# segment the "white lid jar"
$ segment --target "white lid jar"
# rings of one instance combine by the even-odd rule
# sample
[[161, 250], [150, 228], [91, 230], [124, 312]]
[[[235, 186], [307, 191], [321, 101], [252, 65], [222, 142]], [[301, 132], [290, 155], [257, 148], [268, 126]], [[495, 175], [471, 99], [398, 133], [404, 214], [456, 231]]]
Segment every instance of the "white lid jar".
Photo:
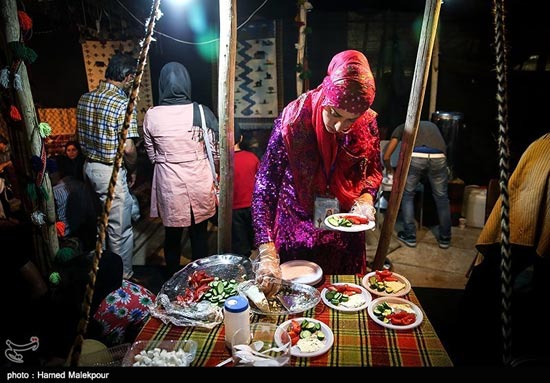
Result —
[[232, 338], [236, 331], [240, 329], [240, 335], [238, 343], [244, 343], [248, 344], [250, 340], [250, 309], [248, 301], [244, 296], [234, 296], [233, 297], [227, 298], [224, 304], [224, 315], [225, 337], [225, 341], [226, 347], [231, 348], [232, 346]]

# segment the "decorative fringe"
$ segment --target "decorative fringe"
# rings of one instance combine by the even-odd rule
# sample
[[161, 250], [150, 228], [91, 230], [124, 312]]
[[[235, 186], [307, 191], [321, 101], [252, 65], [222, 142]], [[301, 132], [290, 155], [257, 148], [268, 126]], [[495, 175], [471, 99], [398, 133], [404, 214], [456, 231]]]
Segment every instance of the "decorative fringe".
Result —
[[23, 89], [22, 84], [21, 76], [17, 73], [14, 76], [14, 86], [15, 90], [21, 90]]
[[32, 223], [38, 226], [41, 226], [45, 224], [46, 222], [46, 215], [42, 212], [38, 210], [32, 213], [30, 218], [31, 218]]
[[12, 120], [13, 121], [18, 122], [22, 120], [21, 114], [20, 113], [18, 109], [15, 105], [11, 105], [10, 110], [10, 117]]
[[21, 30], [25, 32], [29, 31], [32, 27], [33, 23], [32, 19], [28, 16], [28, 14], [23, 11], [18, 11], [18, 17]]
[[45, 122], [43, 122], [39, 124], [39, 133], [42, 138], [46, 138], [47, 137], [51, 134], [52, 130], [51, 126], [47, 123]]
[[64, 248], [60, 248], [56, 254], [56, 261], [60, 263], [64, 263], [69, 261], [79, 255], [79, 252], [72, 248], [68, 247], [62, 247]]
[[61, 277], [59, 273], [57, 272], [52, 272], [49, 277], [49, 282], [54, 286], [58, 286], [61, 282]]
[[23, 60], [25, 63], [30, 64], [34, 62], [38, 56], [35, 51], [30, 48], [26, 47], [23, 43], [17, 41], [13, 41], [8, 43], [8, 45], [15, 57], [15, 58]]
[[9, 86], [9, 80], [10, 72], [8, 68], [6, 67], [7, 68], [3, 68], [0, 72], [0, 84], [3, 88], [7, 89]]
[[[56, 232], [58, 237], [64, 237], [65, 235], [65, 224], [61, 221], [57, 221], [55, 225], [56, 227]], [[58, 253], [59, 255], [59, 252]]]

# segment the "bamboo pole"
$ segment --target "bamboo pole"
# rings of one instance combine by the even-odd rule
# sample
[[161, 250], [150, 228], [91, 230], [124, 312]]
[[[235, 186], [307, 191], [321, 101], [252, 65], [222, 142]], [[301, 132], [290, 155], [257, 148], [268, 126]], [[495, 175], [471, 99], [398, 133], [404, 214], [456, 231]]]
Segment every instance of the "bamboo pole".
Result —
[[[15, 89], [15, 93], [25, 127], [27, 144], [30, 150], [30, 154], [40, 157], [43, 144], [38, 128], [39, 124], [31, 91], [30, 84], [25, 63], [21, 61], [17, 68], [17, 73], [20, 77], [22, 86], [21, 89]], [[40, 200], [40, 209], [46, 216], [46, 222], [42, 230], [43, 239], [46, 243], [49, 254], [50, 260], [54, 259], [59, 248], [55, 222], [56, 224], [56, 215], [55, 206], [51, 184], [47, 171], [44, 176], [42, 185], [47, 194], [45, 199]], [[5, 37], [7, 43], [14, 42], [20, 42], [21, 33], [18, 18], [16, 0], [5, 0], [1, 9], [1, 17], [5, 26]], [[42, 272], [48, 272], [44, 269], [49, 262], [43, 260], [37, 260], [41, 266]], [[25, 162], [31, 161], [27, 158], [20, 159]], [[41, 255], [41, 251], [37, 249], [37, 253]], [[28, 162], [25, 168], [30, 168]]]
[[220, 191], [218, 211], [218, 254], [231, 252], [232, 207], [233, 199], [234, 138], [234, 81], [235, 77], [237, 32], [236, 27], [236, 0], [220, 0], [219, 4], [220, 20], [220, 45], [218, 99], [218, 108], [220, 139]]
[[432, 54], [438, 23], [441, 4], [441, 0], [428, 0], [426, 3], [413, 80], [408, 107], [399, 160], [394, 177], [394, 181], [378, 245], [373, 264], [373, 269], [378, 270], [382, 268], [386, 257], [391, 237], [400, 205], [411, 159], [412, 153], [420, 119]]

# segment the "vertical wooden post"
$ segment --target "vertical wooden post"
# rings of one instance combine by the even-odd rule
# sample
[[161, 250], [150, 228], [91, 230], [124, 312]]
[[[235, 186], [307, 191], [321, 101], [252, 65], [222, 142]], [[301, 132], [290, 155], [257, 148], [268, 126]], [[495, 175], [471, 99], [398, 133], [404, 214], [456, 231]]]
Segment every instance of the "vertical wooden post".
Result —
[[430, 121], [432, 114], [436, 111], [437, 103], [438, 85], [439, 63], [439, 40], [438, 33], [436, 33], [432, 57], [431, 72], [431, 84], [430, 93], [429, 116]]
[[[31, 154], [40, 157], [42, 146], [42, 139], [39, 134], [38, 127], [39, 123], [35, 108], [25, 63], [21, 62], [16, 73], [21, 77], [21, 89], [16, 89], [15, 92], [25, 127], [27, 140]], [[48, 174], [46, 173], [43, 180], [43, 187], [47, 194], [46, 199], [41, 201], [41, 210], [46, 216], [46, 223], [43, 229], [43, 238], [47, 245], [50, 259], [54, 258], [59, 248], [55, 223], [56, 219], [55, 205], [53, 197], [53, 192]], [[18, 17], [16, 0], [3, 0], [1, 10], [1, 18], [5, 27], [5, 33], [6, 43], [15, 42], [19, 42], [21, 34]], [[43, 273], [49, 270], [44, 270], [44, 265], [50, 263], [40, 259], [36, 261], [40, 264]], [[22, 158], [23, 161], [30, 162], [30, 158]]]
[[373, 264], [373, 270], [381, 269], [387, 254], [388, 248], [400, 205], [411, 159], [412, 153], [420, 119], [430, 65], [441, 5], [441, 0], [427, 0], [425, 9], [414, 74], [406, 118], [398, 165], [394, 177], [394, 181], [378, 245]]
[[[305, 2], [301, 2], [299, 6], [298, 18], [299, 18], [298, 22], [304, 23], [299, 26], [297, 49], [297, 60], [296, 65], [301, 65], [304, 71], [302, 73], [305, 73], [304, 62], [305, 45], [306, 41], [305, 30], [307, 26], [307, 14], [305, 6]], [[296, 84], [297, 98], [303, 93], [304, 89], [304, 80], [300, 77], [301, 73], [298, 72], [296, 74]]]
[[218, 254], [226, 253], [231, 251], [232, 209], [233, 195], [234, 140], [234, 81], [235, 77], [237, 32], [236, 27], [236, 0], [219, 0], [220, 22], [220, 41], [218, 103], [218, 108], [220, 139], [220, 193], [218, 211]]

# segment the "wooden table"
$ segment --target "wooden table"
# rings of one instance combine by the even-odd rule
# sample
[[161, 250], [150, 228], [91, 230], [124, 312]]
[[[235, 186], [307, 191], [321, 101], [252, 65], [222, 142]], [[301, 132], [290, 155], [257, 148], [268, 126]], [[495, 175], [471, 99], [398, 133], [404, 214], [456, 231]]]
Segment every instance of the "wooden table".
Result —
[[[330, 309], [321, 301], [316, 307], [301, 314], [289, 316], [267, 316], [253, 315], [251, 322], [271, 322], [280, 324], [288, 319], [296, 317], [311, 317], [326, 323], [334, 332], [334, 345], [326, 354], [311, 358], [291, 358], [291, 365], [300, 367], [313, 366], [335, 367], [346, 366], [452, 366], [451, 360], [425, 314], [421, 325], [411, 330], [395, 330], [387, 329], [377, 324], [369, 317], [366, 309], [358, 312], [343, 312]], [[198, 352], [191, 366], [203, 366], [212, 367], [231, 356], [224, 343], [224, 327], [222, 323], [210, 330], [192, 327], [181, 327], [165, 324], [156, 318], [150, 317], [135, 340], [175, 340], [192, 339], [198, 342]], [[331, 283], [343, 282], [361, 284], [361, 277], [352, 275], [326, 276], [323, 286], [319, 286], [319, 291]], [[421, 308], [413, 290], [406, 297]]]

